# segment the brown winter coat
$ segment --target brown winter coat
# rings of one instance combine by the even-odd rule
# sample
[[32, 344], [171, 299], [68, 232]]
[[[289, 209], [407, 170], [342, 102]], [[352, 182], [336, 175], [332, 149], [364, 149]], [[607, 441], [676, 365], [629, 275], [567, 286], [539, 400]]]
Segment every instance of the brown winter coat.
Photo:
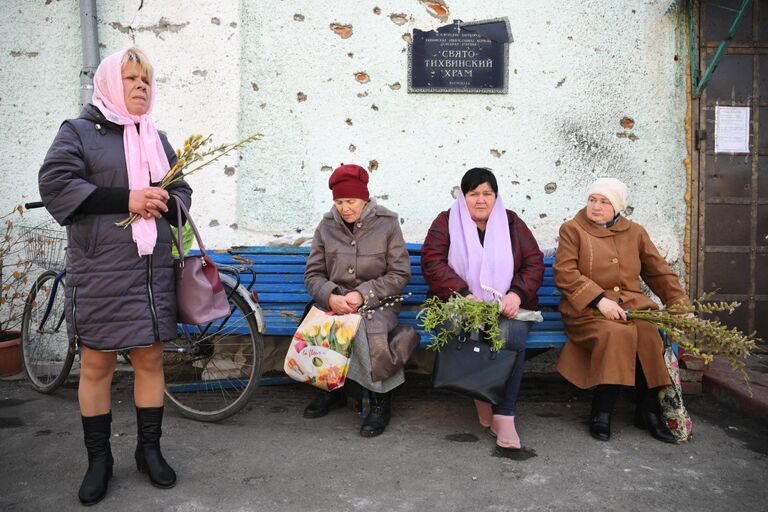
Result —
[[[366, 205], [352, 232], [345, 225], [335, 207], [326, 213], [315, 231], [304, 277], [306, 287], [314, 302], [324, 309], [329, 309], [328, 300], [332, 292], [343, 295], [355, 290], [360, 292], [369, 305], [375, 307], [385, 298], [402, 293], [411, 276], [409, 257], [400, 227], [397, 214], [379, 205], [372, 198]], [[376, 310], [370, 317], [364, 317], [371, 359], [372, 381], [380, 381], [392, 375], [403, 366], [419, 342], [419, 336], [412, 328], [398, 325], [399, 305]]]
[[639, 358], [650, 388], [670, 384], [662, 353], [662, 340], [655, 325], [642, 321], [617, 321], [593, 316], [595, 309], [588, 307], [600, 294], [619, 303], [623, 309], [657, 309], [658, 305], [641, 291], [640, 277], [666, 305], [688, 300], [676, 274], [672, 272], [642, 226], [623, 217], [608, 229], [592, 222], [586, 217], [586, 209], [581, 209], [574, 218], [562, 225], [554, 270], [554, 280], [562, 295], [560, 306], [568, 339], [557, 364], [558, 372], [579, 388], [587, 388], [600, 384], [635, 385], [635, 360]]

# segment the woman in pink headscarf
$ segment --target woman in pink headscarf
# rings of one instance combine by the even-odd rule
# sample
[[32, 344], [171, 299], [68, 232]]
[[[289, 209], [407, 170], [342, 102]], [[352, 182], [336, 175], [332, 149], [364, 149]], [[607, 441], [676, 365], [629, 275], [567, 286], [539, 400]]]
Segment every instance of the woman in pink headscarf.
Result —
[[[152, 484], [166, 489], [175, 485], [176, 474], [163, 457], [159, 445], [163, 412], [164, 382], [162, 362], [163, 342], [176, 338], [175, 282], [169, 221], [175, 221], [178, 201], [191, 205], [191, 188], [182, 181], [165, 190], [156, 186], [177, 159], [164, 134], [155, 129], [151, 115], [156, 93], [153, 69], [146, 55], [136, 47], [106, 57], [95, 72], [92, 104], [86, 105], [78, 118], [63, 122], [39, 172], [39, 189], [46, 208], [59, 223], [67, 227], [68, 240], [65, 291], [68, 335], [78, 343], [82, 355], [78, 395], [89, 465], [78, 494], [82, 504], [91, 505], [105, 497], [113, 465], [110, 443], [111, 406], [110, 387], [116, 364], [116, 351], [129, 350], [135, 378], [134, 392], [138, 429], [135, 457], [138, 470], [147, 473]], [[141, 217], [124, 230], [114, 225], [132, 212]]]
[[521, 448], [520, 440], [515, 427], [516, 402], [522, 379], [525, 351], [525, 341], [531, 323], [514, 319], [520, 307], [534, 311], [537, 307], [537, 294], [543, 280], [544, 271], [543, 256], [534, 237], [524, 222], [513, 211], [504, 209], [494, 174], [486, 168], [473, 168], [466, 172], [461, 182], [461, 193], [449, 211], [441, 212], [431, 225], [421, 251], [421, 263], [423, 276], [429, 287], [429, 293], [444, 300], [457, 293], [476, 300], [500, 302], [500, 325], [507, 346], [519, 353], [506, 385], [504, 401], [496, 405], [474, 400], [481, 426], [490, 428], [489, 432], [497, 438], [497, 445], [506, 448]]

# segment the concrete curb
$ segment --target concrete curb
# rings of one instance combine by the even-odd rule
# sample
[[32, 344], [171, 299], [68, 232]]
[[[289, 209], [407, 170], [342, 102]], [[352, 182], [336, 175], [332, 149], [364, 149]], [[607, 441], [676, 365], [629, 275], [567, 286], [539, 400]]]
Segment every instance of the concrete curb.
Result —
[[734, 407], [758, 419], [768, 420], [768, 374], [754, 371], [746, 368], [751, 388], [746, 384], [740, 374], [732, 371], [728, 363], [722, 360], [716, 359], [705, 370], [703, 378], [703, 391], [711, 395], [724, 404]]

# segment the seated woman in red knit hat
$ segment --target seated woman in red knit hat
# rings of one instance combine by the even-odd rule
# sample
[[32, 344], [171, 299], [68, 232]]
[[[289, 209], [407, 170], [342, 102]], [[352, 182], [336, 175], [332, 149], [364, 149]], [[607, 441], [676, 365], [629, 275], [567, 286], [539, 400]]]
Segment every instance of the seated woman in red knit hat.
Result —
[[[391, 390], [404, 382], [403, 366], [419, 342], [419, 336], [412, 328], [401, 326], [398, 330], [398, 305], [377, 309], [383, 299], [402, 293], [411, 276], [409, 256], [403, 239], [397, 214], [378, 204], [369, 196], [368, 186], [369, 174], [360, 166], [347, 164], [339, 166], [328, 180], [335, 204], [323, 217], [315, 232], [304, 278], [306, 287], [316, 305], [339, 314], [348, 314], [357, 311], [364, 303], [377, 308], [373, 315], [365, 315], [354, 341], [354, 347], [347, 378], [356, 382], [371, 392], [371, 408], [361, 427], [360, 434], [365, 437], [373, 437], [383, 433], [390, 419]], [[341, 388], [331, 392], [321, 391], [304, 410], [304, 418], [316, 418], [326, 415], [331, 408], [346, 405], [346, 391]]]

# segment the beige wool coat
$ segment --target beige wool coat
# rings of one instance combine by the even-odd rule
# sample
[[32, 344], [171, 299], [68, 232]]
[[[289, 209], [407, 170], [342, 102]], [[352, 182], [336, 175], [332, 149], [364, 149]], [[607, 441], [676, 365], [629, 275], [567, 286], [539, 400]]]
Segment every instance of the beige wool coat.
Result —
[[586, 217], [586, 209], [581, 209], [575, 217], [561, 226], [556, 261], [553, 267], [555, 284], [562, 294], [559, 308], [562, 313], [567, 339], [556, 368], [565, 378], [582, 389], [601, 384], [635, 385], [635, 361], [639, 359], [650, 388], [669, 385], [670, 381], [663, 358], [663, 344], [657, 328], [648, 322], [608, 320], [594, 315], [595, 309], [588, 306], [601, 293], [606, 297], [617, 302], [624, 309], [658, 309], [658, 305], [642, 292], [640, 278], [667, 305], [689, 300], [676, 274], [672, 272], [642, 226], [625, 218], [606, 228], [592, 222]]
[[[401, 230], [397, 214], [371, 200], [365, 206], [352, 232], [347, 228], [334, 206], [325, 214], [315, 232], [305, 271], [305, 285], [314, 302], [324, 309], [329, 310], [328, 299], [331, 293], [345, 294], [356, 289], [371, 307], [378, 307], [385, 298], [402, 293], [411, 276], [410, 261]], [[419, 336], [413, 328], [397, 324], [400, 309], [399, 305], [377, 309], [369, 316], [363, 316], [371, 358], [372, 381], [380, 381], [392, 375], [405, 364], [419, 342]]]

